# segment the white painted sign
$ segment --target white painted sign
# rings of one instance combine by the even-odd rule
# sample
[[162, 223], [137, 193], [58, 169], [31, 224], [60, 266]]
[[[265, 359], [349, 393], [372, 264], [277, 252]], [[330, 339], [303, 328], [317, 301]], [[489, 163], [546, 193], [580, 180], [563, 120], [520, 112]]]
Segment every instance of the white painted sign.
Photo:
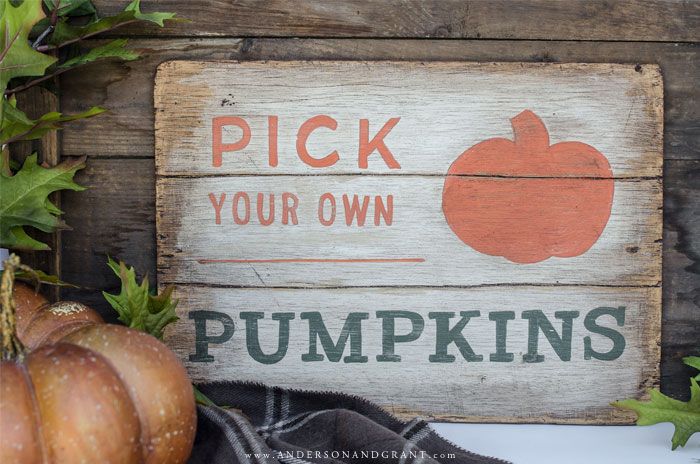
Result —
[[658, 67], [600, 64], [333, 62], [175, 62], [161, 64], [156, 81], [156, 145], [159, 284], [177, 284], [181, 319], [168, 334], [168, 342], [181, 354], [194, 380], [249, 380], [296, 388], [338, 390], [371, 398], [398, 414], [421, 414], [449, 420], [588, 422], [625, 422], [629, 417], [607, 406], [614, 399], [639, 395], [658, 380], [661, 261], [662, 83]]

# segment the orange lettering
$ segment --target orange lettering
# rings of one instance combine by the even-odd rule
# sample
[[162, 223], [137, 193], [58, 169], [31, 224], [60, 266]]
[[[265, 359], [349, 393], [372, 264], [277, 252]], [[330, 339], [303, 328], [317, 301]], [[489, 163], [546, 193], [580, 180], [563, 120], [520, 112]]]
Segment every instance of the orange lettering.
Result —
[[278, 165], [278, 116], [268, 116], [268, 124], [269, 160], [269, 166], [274, 167]]
[[400, 169], [400, 165], [395, 159], [383, 140], [398, 122], [401, 118], [391, 118], [385, 124], [379, 132], [369, 142], [369, 123], [368, 119], [360, 119], [360, 125], [358, 159], [358, 164], [361, 169], [368, 169], [368, 156], [377, 149], [389, 168], [394, 169]]
[[209, 198], [214, 208], [215, 212], [215, 223], [220, 226], [221, 222], [221, 210], [223, 206], [226, 196], [225, 192], [220, 195], [220, 200], [217, 202], [215, 195], [213, 193], [209, 193]]
[[[325, 193], [319, 198], [318, 216], [320, 223], [325, 226], [329, 226], [333, 224], [335, 220], [336, 216], [336, 202], [334, 196], [330, 193]], [[327, 221], [324, 217], [324, 202], [329, 201], [331, 205], [331, 216]]]
[[314, 158], [309, 154], [306, 145], [308, 139], [311, 133], [318, 127], [325, 127], [334, 130], [337, 128], [337, 121], [329, 116], [323, 115], [319, 115], [306, 120], [300, 127], [297, 136], [296, 147], [299, 158], [309, 166], [318, 168], [331, 166], [337, 162], [339, 158], [338, 151], [333, 151], [328, 155], [320, 159]]
[[[239, 225], [244, 225], [248, 223], [250, 219], [250, 200], [246, 192], [237, 192], [234, 196], [233, 200], [232, 209], [233, 218], [235, 223]], [[238, 208], [239, 202], [242, 197], [245, 207], [245, 215], [242, 220], [238, 214]]]
[[357, 225], [361, 227], [365, 224], [367, 210], [369, 205], [370, 197], [364, 196], [362, 207], [360, 209], [358, 195], [354, 195], [352, 205], [350, 205], [348, 197], [345, 193], [343, 196], [343, 201], [346, 219], [346, 223], [348, 226], [352, 225], [353, 218], [357, 216]]
[[[225, 152], [236, 151], [245, 148], [249, 143], [251, 136], [251, 131], [249, 126], [245, 120], [239, 117], [225, 116], [212, 118], [212, 137], [213, 167], [221, 167], [222, 163], [222, 154]], [[242, 131], [242, 135], [240, 140], [234, 143], [226, 144], [223, 143], [223, 126], [238, 126]]]
[[380, 226], [380, 216], [383, 218], [386, 225], [391, 226], [393, 221], [393, 195], [387, 195], [387, 206], [384, 205], [383, 200], [381, 196], [375, 196], [375, 207], [374, 222], [376, 226]]
[[264, 218], [263, 212], [264, 194], [262, 193], [258, 193], [257, 198], [257, 211], [258, 219], [261, 225], [267, 226], [273, 223], [275, 214], [274, 213], [275, 209], [274, 204], [274, 194], [271, 193], [269, 196], [269, 214], [267, 218]]
[[[282, 223], [286, 225], [289, 223], [289, 218], [291, 215], [291, 223], [294, 225], [298, 225], [298, 220], [296, 211], [298, 206], [298, 200], [297, 196], [291, 193], [287, 192], [283, 192], [282, 197]], [[289, 200], [291, 200], [293, 204], [289, 205]]]

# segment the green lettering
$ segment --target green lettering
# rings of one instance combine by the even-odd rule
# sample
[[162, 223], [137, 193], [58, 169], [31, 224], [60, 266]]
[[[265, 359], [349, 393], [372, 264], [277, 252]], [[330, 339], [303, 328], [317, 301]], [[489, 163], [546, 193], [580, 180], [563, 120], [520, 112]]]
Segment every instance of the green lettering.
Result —
[[[189, 355], [189, 361], [194, 362], [214, 362], [214, 357], [208, 353], [208, 348], [210, 343], [219, 344], [226, 342], [232, 337], [235, 329], [235, 324], [231, 317], [224, 313], [212, 311], [200, 311], [189, 311], [188, 318], [194, 320], [195, 328], [195, 353]], [[214, 336], [207, 334], [207, 320], [220, 322], [223, 327], [222, 333]]]
[[348, 339], [350, 339], [350, 355], [342, 359], [346, 363], [364, 363], [368, 361], [367, 356], [362, 356], [361, 321], [369, 318], [369, 313], [349, 313], [336, 343], [333, 342], [324, 323], [320, 312], [305, 312], [300, 314], [300, 318], [309, 321], [309, 352], [302, 355], [302, 361], [322, 361], [325, 357], [317, 351], [317, 339], [319, 339], [329, 361], [334, 362], [338, 362], [341, 358], [345, 349]]
[[489, 355], [490, 362], [512, 362], [514, 359], [514, 354], [507, 352], [506, 346], [507, 336], [507, 324], [509, 320], [515, 320], [515, 311], [498, 311], [489, 313], [489, 320], [496, 322], [496, 352]]
[[[408, 311], [377, 311], [376, 316], [382, 319], [382, 354], [376, 356], [377, 361], [382, 362], [397, 362], [401, 361], [401, 356], [395, 354], [395, 343], [404, 343], [413, 341], [419, 338], [424, 328], [424, 320], [419, 314]], [[408, 319], [411, 323], [412, 328], [408, 334], [400, 335], [395, 334], [395, 318], [401, 318]]]
[[287, 352], [289, 343], [290, 321], [295, 318], [295, 313], [273, 313], [270, 319], [279, 321], [277, 348], [275, 353], [267, 355], [262, 352], [259, 337], [258, 320], [264, 319], [264, 312], [240, 312], [240, 318], [246, 321], [246, 344], [249, 355], [256, 361], [265, 364], [273, 364], [278, 362], [283, 359]]
[[436, 320], [436, 350], [435, 354], [429, 356], [429, 362], [437, 362], [446, 363], [455, 361], [455, 356], [448, 353], [448, 347], [452, 342], [457, 346], [464, 359], [470, 362], [478, 362], [483, 360], [483, 356], [475, 354], [471, 347], [462, 334], [463, 329], [472, 317], [480, 317], [480, 311], [460, 311], [461, 320], [454, 327], [450, 329], [449, 324], [451, 318], [455, 316], [455, 312], [429, 312], [428, 317]]
[[544, 355], [538, 354], [538, 347], [539, 331], [541, 330], [558, 356], [563, 361], [570, 361], [571, 357], [571, 350], [573, 319], [579, 317], [579, 312], [575, 311], [558, 311], [554, 313], [555, 318], [562, 320], [562, 333], [561, 338], [557, 333], [545, 314], [539, 310], [522, 311], [522, 319], [529, 319], [528, 334], [528, 353], [523, 355], [523, 361], [530, 363], [538, 363], [544, 361]]
[[601, 326], [597, 324], [597, 319], [605, 314], [613, 317], [619, 327], [624, 326], [625, 320], [625, 307], [621, 306], [617, 308], [607, 307], [599, 307], [592, 310], [587, 314], [584, 320], [584, 326], [589, 332], [598, 334], [608, 338], [613, 342], [612, 348], [606, 352], [598, 352], [592, 348], [592, 341], [590, 336], [584, 337], [584, 359], [588, 360], [592, 358], [608, 361], [618, 359], [622, 354], [626, 345], [626, 341], [623, 335], [617, 330], [610, 328]]

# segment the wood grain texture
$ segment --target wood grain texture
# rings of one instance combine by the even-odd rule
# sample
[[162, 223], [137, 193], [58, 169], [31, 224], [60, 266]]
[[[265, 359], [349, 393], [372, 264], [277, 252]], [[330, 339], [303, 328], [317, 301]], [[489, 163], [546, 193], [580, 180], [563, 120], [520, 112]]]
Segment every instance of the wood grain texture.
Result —
[[[507, 284], [568, 284], [659, 285], [661, 270], [661, 183], [657, 180], [617, 181], [611, 217], [602, 236], [588, 252], [574, 258], [550, 259], [532, 266], [515, 266], [508, 260], [484, 255], [463, 244], [451, 231], [440, 208], [444, 177], [397, 176], [272, 176], [158, 179], [157, 214], [159, 222], [159, 281], [237, 286], [287, 287], [388, 286], [465, 286]], [[393, 224], [389, 227], [373, 225], [374, 203], [369, 203], [366, 227], [347, 227], [341, 198], [345, 193], [394, 198]], [[310, 265], [291, 265], [287, 263], [200, 263], [201, 259], [289, 259], [310, 257], [350, 259], [359, 258], [416, 257], [426, 260], [420, 263], [401, 263], [338, 265], [333, 263]], [[233, 196], [239, 189], [251, 193], [251, 222], [243, 227], [235, 224], [231, 212]], [[337, 220], [332, 226], [320, 225], [317, 214], [319, 199], [327, 191], [337, 198]], [[298, 226], [281, 224], [281, 192], [292, 192], [299, 198]], [[264, 212], [267, 216], [270, 191], [276, 194], [276, 217], [274, 225], [263, 227], [256, 221], [257, 192], [265, 192]], [[212, 191], [218, 200], [223, 192], [228, 198], [221, 212], [221, 224], [215, 224], [215, 213], [208, 195]], [[559, 191], [551, 193], [551, 208], [556, 208]]]
[[[398, 288], [370, 289], [229, 289], [181, 286], [176, 293], [181, 300], [178, 323], [166, 332], [166, 341], [184, 360], [194, 381], [226, 380], [232, 376], [242, 380], [266, 382], [273, 378], [276, 384], [284, 387], [342, 391], [374, 400], [392, 412], [406, 418], [418, 415], [444, 421], [589, 423], [628, 423], [634, 418], [609, 406], [609, 402], [618, 398], [643, 396], [646, 388], [656, 385], [660, 310], [660, 288], [640, 288], [522, 287], [507, 289], [417, 289]], [[368, 312], [368, 318], [362, 321], [362, 355], [368, 358], [366, 362], [301, 361], [300, 355], [309, 351], [309, 323], [298, 316], [305, 311], [319, 311], [330, 334], [336, 341], [348, 312]], [[527, 350], [527, 322], [521, 318], [522, 310], [541, 310], [554, 321], [554, 311], [580, 311], [581, 316], [573, 322], [571, 361], [561, 361], [541, 335], [539, 347], [545, 359], [540, 363], [524, 363], [522, 356]], [[588, 311], [599, 306], [626, 307], [625, 327], [616, 327], [628, 340], [622, 356], [617, 361], [585, 360], [583, 354], [583, 338], [590, 335], [583, 325], [583, 318]], [[436, 322], [427, 315], [432, 311], [480, 311], [480, 315], [470, 319], [463, 332], [475, 354], [483, 356], [483, 361], [467, 362], [453, 344], [448, 352], [456, 356], [455, 362], [431, 362], [427, 359], [436, 347]], [[274, 312], [290, 311], [298, 314], [290, 323], [289, 346], [286, 354], [278, 363], [263, 365], [253, 360], [246, 350], [246, 324], [239, 316], [240, 311], [259, 311], [266, 315], [259, 322], [259, 340], [275, 341], [264, 345], [268, 354], [275, 352], [279, 323], [270, 319]], [[189, 312], [214, 309], [230, 315], [235, 325], [232, 337], [225, 342], [208, 344], [212, 362], [186, 361], [194, 351], [194, 324]], [[395, 362], [381, 362], [375, 357], [382, 353], [382, 321], [374, 314], [378, 311], [411, 311], [424, 319], [424, 327], [416, 341], [396, 344], [395, 353], [402, 358]], [[491, 311], [514, 311], [515, 319], [508, 322], [506, 349], [515, 354], [512, 362], [491, 362], [489, 354], [495, 351], [495, 324], [487, 318]], [[599, 350], [610, 349], [610, 340], [593, 334], [590, 342]], [[395, 333], [409, 333], [412, 327], [406, 319], [397, 319]], [[221, 333], [221, 324], [212, 320], [209, 328], [211, 334]], [[599, 322], [609, 327], [612, 319]]]
[[[572, 140], [588, 143], [606, 155], [615, 178], [661, 177], [662, 141], [663, 84], [657, 67], [649, 65], [639, 72], [631, 65], [587, 64], [482, 63], [443, 62], [439, 63], [319, 61], [217, 62], [172, 61], [161, 65], [157, 77], [159, 85], [155, 90], [156, 135], [161, 134], [156, 150], [157, 170], [160, 175], [297, 174], [388, 174], [387, 165], [378, 154], [372, 157], [367, 168], [358, 168], [358, 127], [361, 118], [368, 118], [372, 136], [392, 117], [402, 118], [384, 139], [401, 166], [390, 174], [443, 175], [459, 154], [480, 141], [497, 137], [513, 140], [513, 129], [510, 120], [526, 108], [543, 118], [552, 144]], [[211, 159], [212, 117], [243, 116], [252, 131], [249, 144], [240, 150], [222, 155], [222, 166], [214, 167]], [[320, 130], [306, 146], [317, 158], [337, 149], [341, 157], [332, 167], [313, 170], [298, 159], [295, 146], [299, 127], [307, 118], [319, 114], [330, 115], [337, 123], [337, 130]], [[278, 115], [278, 166], [268, 166], [268, 115]], [[228, 128], [224, 143], [237, 141], [240, 129]]]
[[[78, 181], [92, 187], [81, 194], [67, 193], [65, 200], [67, 221], [75, 226], [73, 230], [64, 232], [63, 278], [85, 286], [84, 290], [63, 290], [64, 298], [82, 301], [98, 309], [102, 315], [114, 320], [116, 316], [99, 292], [104, 289], [117, 294], [119, 290], [118, 280], [105, 264], [107, 254], [121, 258], [137, 267], [143, 276], [146, 272], [153, 280], [156, 271], [155, 196], [155, 178], [153, 161], [149, 159], [91, 159], [86, 170], [78, 174]], [[665, 164], [665, 187], [670, 193], [664, 197], [666, 221], [664, 225], [663, 262], [663, 304], [661, 384], [663, 391], [679, 398], [687, 398], [689, 370], [682, 365], [681, 358], [697, 351], [697, 341], [700, 334], [700, 315], [699, 307], [700, 281], [694, 267], [700, 263], [700, 242], [696, 237], [700, 224], [697, 207], [700, 196], [700, 186], [697, 181], [700, 165], [693, 161], [670, 161]]]
[[[368, 37], [508, 39], [634, 41], [696, 41], [700, 36], [700, 6], [695, 2], [668, 0], [620, 0], [612, 2], [601, 0], [422, 0], [275, 0], [262, 2], [254, 0], [194, 0], [144, 0], [141, 7], [145, 11], [173, 11], [192, 22], [177, 23], [164, 29], [139, 25], [128, 28], [129, 35], [300, 37]], [[121, 4], [104, 0], [95, 2], [100, 12], [114, 14], [122, 8]]]
[[85, 109], [92, 104], [100, 104], [111, 109], [109, 113], [71, 126], [63, 132], [63, 155], [88, 154], [91, 158], [85, 173], [77, 175], [82, 182], [89, 181], [92, 188], [80, 194], [68, 194], [64, 204], [66, 219], [75, 229], [65, 233], [63, 264], [65, 279], [87, 286], [85, 291], [65, 291], [65, 297], [79, 299], [95, 306], [107, 317], [111, 312], [97, 289], [118, 290], [118, 282], [104, 264], [106, 253], [122, 257], [153, 278], [155, 274], [154, 169], [152, 158], [154, 151], [152, 92], [156, 66], [163, 61], [175, 59], [370, 59], [498, 61], [659, 63], [664, 77], [665, 106], [664, 151], [665, 159], [663, 273], [665, 285], [663, 289], [664, 319], [662, 339], [662, 391], [677, 398], [687, 398], [690, 369], [683, 366], [680, 357], [697, 352], [697, 341], [700, 337], [700, 283], [698, 267], [700, 260], [700, 217], [697, 213], [700, 202], [700, 164], [700, 138], [696, 121], [700, 118], [697, 82], [700, 78], [699, 47], [695, 44], [494, 40], [380, 40], [248, 39], [185, 39], [133, 40], [132, 45], [146, 53], [142, 60], [126, 64], [110, 63], [86, 67], [80, 72], [63, 75], [61, 105], [66, 112]]
[[697, 342], [700, 338], [700, 161], [687, 161], [682, 163], [670, 163], [665, 166], [664, 229], [664, 271], [662, 339], [662, 390], [684, 399], [689, 397], [688, 379], [695, 372], [681, 361], [682, 357], [690, 355], [700, 355], [700, 347]]
[[[661, 264], [661, 80], [652, 66], [640, 73], [630, 66], [598, 64], [563, 65], [510, 63], [310, 62], [216, 62], [172, 61], [160, 66], [155, 90], [157, 175], [157, 215], [160, 253], [159, 277], [166, 282], [240, 286], [459, 286], [536, 283], [635, 285], [659, 285]], [[580, 256], [565, 260], [552, 259], [534, 266], [515, 266], [506, 260], [499, 261], [463, 245], [451, 231], [442, 212], [444, 175], [454, 160], [469, 147], [492, 137], [513, 139], [510, 119], [527, 107], [544, 116], [552, 144], [566, 139], [587, 142], [606, 154], [616, 180], [612, 217], [594, 248]], [[339, 199], [345, 194], [394, 199], [394, 222], [388, 227], [353, 227], [340, 219], [330, 227], [318, 221], [319, 200], [327, 191]], [[390, 117], [402, 118], [384, 139], [398, 161], [392, 170], [378, 154], [366, 169], [357, 168], [357, 123], [365, 117], [378, 128]], [[331, 168], [315, 169], [297, 159], [296, 130], [309, 117], [321, 112], [335, 116], [339, 129], [324, 131], [305, 144], [309, 151], [321, 155], [337, 149], [340, 158]], [[219, 168], [211, 161], [213, 117], [242, 116], [252, 128], [249, 144], [236, 152], [224, 153]], [[254, 217], [258, 194], [276, 193], [277, 199], [275, 224], [238, 226], [231, 212], [235, 192], [248, 191]], [[312, 266], [276, 262], [251, 265], [213, 260], [388, 259], [395, 258], [424, 260], [408, 266], [406, 262], [373, 265], [322, 263]], [[299, 225], [285, 225], [280, 215], [283, 191], [294, 195], [298, 202]], [[278, 115], [278, 166], [268, 166], [268, 115]], [[565, 214], [566, 204], [556, 197], [562, 190], [554, 189], [547, 204]], [[217, 221], [211, 197], [223, 201]], [[497, 179], [504, 189], [513, 179]], [[224, 143], [236, 141], [241, 135], [231, 134]], [[482, 176], [494, 176], [499, 173], [483, 171]], [[604, 180], [584, 179], [592, 185]]]
[[63, 154], [67, 156], [116, 157], [152, 157], [154, 152], [153, 119], [153, 86], [156, 68], [163, 61], [177, 59], [206, 60], [239, 59], [246, 60], [279, 59], [369, 60], [492, 61], [497, 57], [499, 61], [572, 62], [613, 62], [628, 63], [634, 66], [638, 63], [659, 63], [663, 75], [665, 99], [664, 159], [700, 159], [700, 132], [696, 122], [700, 117], [695, 83], [700, 79], [700, 48], [693, 44], [538, 42], [528, 41], [348, 40], [254, 39], [175, 39], [170, 40], [134, 40], [131, 46], [144, 52], [144, 58], [135, 62], [104, 64], [84, 67], [80, 72], [65, 74], [62, 81], [64, 92], [61, 103], [64, 110], [74, 112], [87, 109], [90, 104], [99, 104], [112, 110], [100, 117], [76, 122], [63, 131]]
[[[245, 344], [239, 350], [204, 354], [211, 345], [203, 322], [176, 325], [170, 340], [199, 380], [219, 380], [233, 375], [257, 382], [274, 377], [290, 388], [340, 389], [372, 399], [396, 413], [430, 415], [443, 420], [612, 422], [630, 419], [611, 412], [608, 404], [619, 397], [639, 396], [658, 380], [662, 217], [662, 82], [657, 68], [649, 64], [640, 72], [630, 65], [355, 61], [214, 62], [172, 61], [160, 65], [155, 84], [156, 178], [156, 213], [159, 284], [176, 283], [185, 289], [187, 321], [205, 312], [244, 319], [247, 310], [302, 320], [318, 312], [329, 332], [352, 331], [354, 360], [325, 352], [329, 361], [340, 362], [329, 376], [309, 320], [306, 340], [297, 322], [283, 331], [290, 342], [283, 359], [261, 360], [259, 356], [281, 350], [273, 322], [254, 335], [247, 320]], [[544, 363], [518, 373], [521, 397], [513, 394], [515, 366], [530, 364], [539, 329], [531, 324], [513, 325], [512, 343], [524, 345], [512, 366], [489, 357], [470, 380], [448, 355], [450, 315], [475, 308], [538, 311], [550, 318], [580, 303], [584, 320], [594, 308], [629, 308], [630, 314], [618, 322], [626, 347], [605, 363], [592, 363], [581, 347], [570, 356], [556, 349], [563, 364]], [[408, 311], [428, 327], [435, 311], [449, 311], [443, 325], [437, 321], [432, 332], [409, 325], [388, 329], [375, 311]], [[475, 320], [469, 343], [478, 354], [497, 344], [486, 318]], [[362, 147], [391, 117], [394, 125], [384, 135], [373, 159], [362, 162]], [[387, 347], [387, 336], [409, 333], [416, 338], [397, 359]], [[303, 126], [321, 115], [331, 127], [305, 139]], [[367, 220], [349, 212], [352, 197], [365, 198]], [[598, 394], [572, 386], [585, 378], [600, 380]], [[345, 319], [357, 313], [368, 321], [349, 330]], [[461, 344], [460, 351], [466, 361], [484, 361]], [[575, 331], [583, 346], [583, 329], [595, 330], [577, 319]], [[242, 190], [249, 200], [242, 214], [235, 198]], [[313, 165], [333, 150], [332, 166]], [[285, 192], [295, 206], [293, 215], [285, 214]], [[321, 199], [334, 197], [331, 217]], [[359, 345], [374, 355], [371, 363], [361, 356]], [[217, 117], [240, 128], [216, 127]], [[267, 160], [270, 147], [276, 147], [275, 162]], [[578, 379], [569, 386], [553, 378]], [[270, 115], [278, 120], [272, 137]], [[447, 338], [444, 357], [438, 347]], [[469, 386], [480, 385], [480, 395]]]
[[88, 162], [86, 168], [77, 173], [76, 182], [89, 188], [83, 192], [65, 192], [64, 201], [66, 206], [65, 219], [73, 228], [64, 232], [62, 270], [62, 280], [80, 285], [82, 289], [63, 289], [62, 296], [66, 300], [77, 299], [99, 310], [102, 316], [111, 321], [116, 321], [116, 313], [105, 301], [100, 292], [106, 290], [112, 293], [120, 293], [119, 281], [106, 264], [108, 256], [121, 259], [133, 266], [155, 282], [155, 191], [154, 173], [152, 160], [105, 160], [93, 159]]

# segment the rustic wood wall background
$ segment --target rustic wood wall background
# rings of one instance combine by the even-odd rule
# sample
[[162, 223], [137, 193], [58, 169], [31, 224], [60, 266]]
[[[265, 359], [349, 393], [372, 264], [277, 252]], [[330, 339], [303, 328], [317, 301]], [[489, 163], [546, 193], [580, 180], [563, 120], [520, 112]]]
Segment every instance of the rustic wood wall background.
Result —
[[[77, 299], [109, 312], [98, 289], [116, 290], [117, 281], [105, 264], [107, 253], [122, 259], [154, 277], [156, 260], [153, 98], [154, 76], [157, 64], [172, 59], [220, 59], [249, 60], [272, 59], [517, 61], [659, 63], [665, 82], [664, 211], [662, 390], [680, 398], [687, 397], [689, 369], [682, 366], [680, 357], [700, 351], [700, 171], [700, 1], [665, 0], [385, 0], [269, 0], [143, 0], [144, 11], [173, 11], [192, 21], [177, 23], [164, 29], [136, 26], [115, 31], [114, 35], [132, 37], [131, 45], [145, 52], [145, 59], [130, 63], [97, 64], [65, 76], [59, 82], [61, 110], [74, 113], [93, 105], [103, 105], [112, 111], [104, 116], [72, 125], [60, 135], [60, 156], [65, 157], [88, 155], [88, 166], [77, 178], [91, 189], [85, 192], [64, 194], [62, 201], [66, 220], [74, 229], [61, 233], [59, 263], [63, 278], [90, 288], [78, 291], [63, 291], [63, 298]], [[96, 0], [101, 11], [113, 13], [122, 8], [125, 1]]]

